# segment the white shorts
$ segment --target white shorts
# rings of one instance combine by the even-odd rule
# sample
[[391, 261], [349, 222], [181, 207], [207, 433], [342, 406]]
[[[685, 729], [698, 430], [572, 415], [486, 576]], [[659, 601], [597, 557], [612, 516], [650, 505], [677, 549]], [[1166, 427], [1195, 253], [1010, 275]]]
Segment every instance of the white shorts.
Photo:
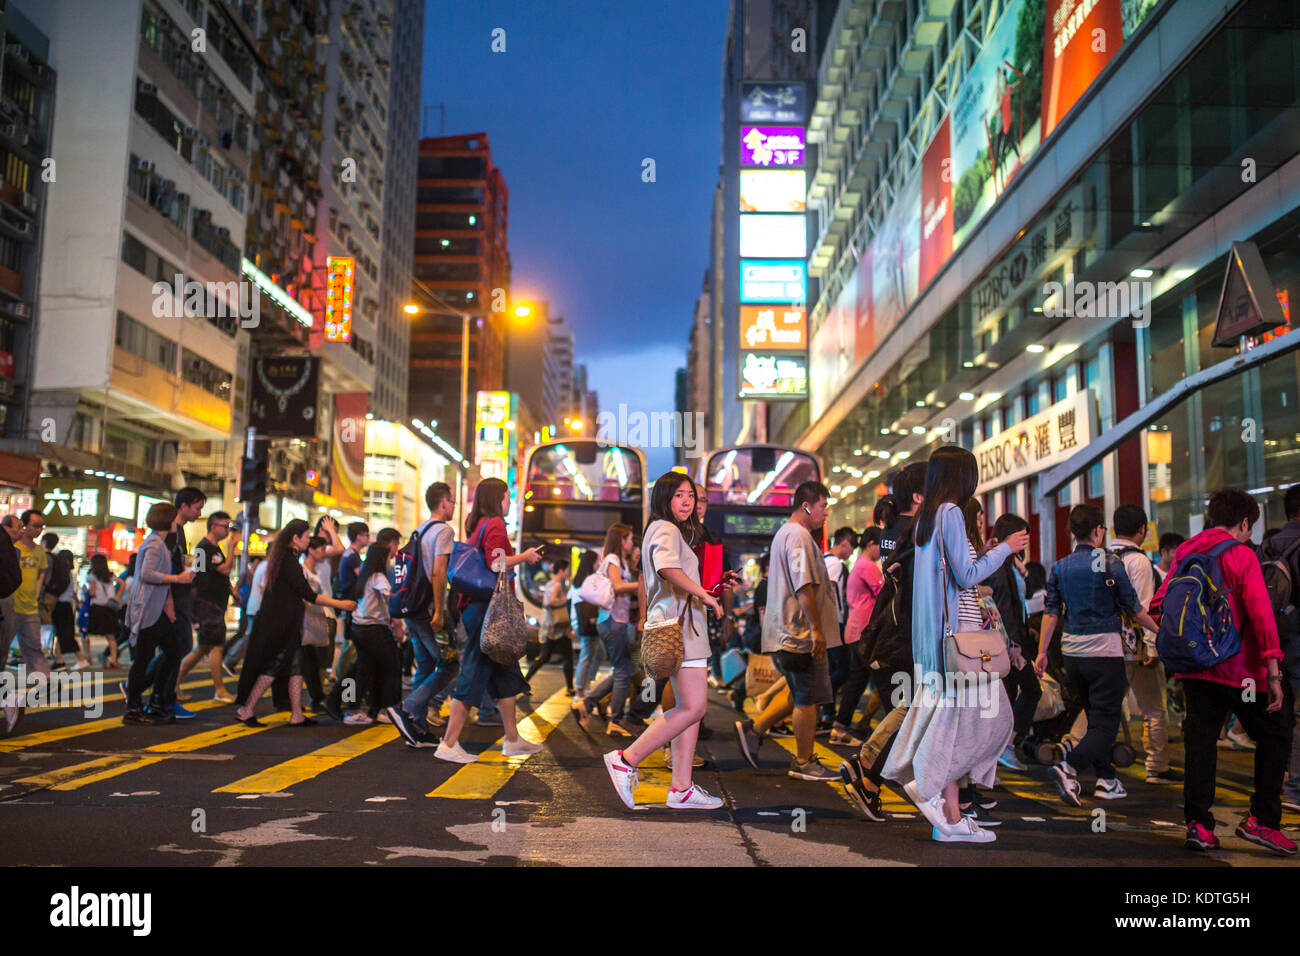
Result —
[[681, 665], [682, 668], [703, 668], [707, 667], [709, 662], [708, 658], [701, 658], [697, 659], [683, 661]]

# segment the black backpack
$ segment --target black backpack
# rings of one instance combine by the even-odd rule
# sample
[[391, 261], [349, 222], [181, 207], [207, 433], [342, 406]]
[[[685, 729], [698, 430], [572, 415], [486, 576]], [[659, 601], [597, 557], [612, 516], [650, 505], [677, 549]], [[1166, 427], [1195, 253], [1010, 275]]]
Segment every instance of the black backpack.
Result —
[[894, 572], [886, 570], [883, 584], [861, 638], [868, 669], [889, 675], [902, 671], [910, 676], [913, 672], [911, 603], [913, 576], [914, 548], [909, 537], [905, 543], [901, 542], [892, 553], [889, 560], [890, 567], [900, 565]]
[[432, 520], [413, 532], [408, 542], [398, 553], [394, 565], [389, 603], [390, 616], [394, 618], [429, 617], [433, 593], [429, 570], [422, 567], [422, 535], [431, 531], [434, 525], [446, 523], [441, 521]]
[[1280, 553], [1267, 545], [1261, 548], [1259, 557], [1264, 580], [1274, 615], [1280, 646], [1290, 653], [1300, 629], [1300, 613], [1296, 609], [1295, 567], [1294, 556], [1300, 549], [1300, 537]]

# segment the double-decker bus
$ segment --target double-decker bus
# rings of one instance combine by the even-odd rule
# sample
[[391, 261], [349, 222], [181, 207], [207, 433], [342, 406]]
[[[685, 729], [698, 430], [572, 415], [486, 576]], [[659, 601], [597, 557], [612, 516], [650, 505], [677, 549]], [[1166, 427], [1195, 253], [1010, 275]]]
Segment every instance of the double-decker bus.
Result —
[[636, 448], [603, 443], [591, 438], [546, 441], [529, 450], [520, 494], [516, 548], [543, 547], [545, 559], [537, 565], [518, 565], [516, 578], [517, 590], [531, 625], [541, 620], [544, 589], [553, 575], [552, 560], [565, 556], [574, 572], [584, 551], [600, 552], [608, 527], [623, 522], [640, 535], [647, 519], [646, 467], [644, 454]]
[[754, 562], [769, 546], [774, 535], [792, 512], [795, 489], [806, 480], [821, 481], [822, 469], [819, 459], [810, 452], [770, 445], [755, 444], [724, 448], [711, 452], [705, 457], [698, 480], [706, 489], [707, 510], [704, 521], [706, 527], [722, 540], [732, 569], [736, 570], [752, 584], [757, 573]]

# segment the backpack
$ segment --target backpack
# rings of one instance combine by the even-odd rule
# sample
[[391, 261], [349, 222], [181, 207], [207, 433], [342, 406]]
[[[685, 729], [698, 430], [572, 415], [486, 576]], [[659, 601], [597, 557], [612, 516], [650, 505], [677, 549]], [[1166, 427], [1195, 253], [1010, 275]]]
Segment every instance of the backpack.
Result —
[[1284, 650], [1291, 646], [1300, 630], [1300, 616], [1295, 605], [1295, 582], [1293, 578], [1293, 557], [1300, 549], [1300, 537], [1280, 554], [1268, 547], [1261, 550], [1262, 573], [1273, 611], [1280, 644]]
[[56, 562], [52, 562], [51, 571], [45, 587], [45, 593], [58, 598], [67, 588], [70, 582], [70, 575], [64, 567]]
[[597, 568], [585, 578], [578, 590], [579, 599], [584, 602], [607, 611], [612, 609], [615, 601], [615, 595], [612, 581], [605, 570], [606, 563], [603, 557]]
[[407, 544], [398, 552], [393, 567], [389, 600], [389, 612], [391, 618], [405, 618], [426, 615], [433, 596], [432, 586], [429, 575], [429, 569], [422, 568], [422, 537], [434, 524], [446, 524], [442, 521], [430, 520], [413, 532]]
[[1233, 620], [1229, 595], [1224, 583], [1220, 559], [1223, 554], [1241, 543], [1234, 539], [1220, 543], [1210, 550], [1186, 555], [1171, 572], [1162, 605], [1159, 631], [1156, 638], [1158, 657], [1174, 672], [1194, 673], [1210, 669], [1237, 654], [1241, 648], [1241, 636]]
[[914, 668], [912, 648], [911, 596], [914, 548], [909, 541], [904, 547], [898, 547], [890, 554], [889, 565], [900, 564], [899, 569], [891, 573], [885, 570], [884, 581], [861, 639], [868, 668], [883, 674], [893, 674], [901, 671], [910, 675]]

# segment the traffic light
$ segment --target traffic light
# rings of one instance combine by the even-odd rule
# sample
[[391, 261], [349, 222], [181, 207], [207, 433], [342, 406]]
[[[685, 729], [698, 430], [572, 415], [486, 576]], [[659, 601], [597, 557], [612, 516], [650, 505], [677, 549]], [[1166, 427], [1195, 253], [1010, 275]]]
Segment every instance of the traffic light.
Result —
[[268, 482], [268, 469], [266, 459], [241, 457], [241, 464], [238, 501], [258, 504], [266, 498]]

